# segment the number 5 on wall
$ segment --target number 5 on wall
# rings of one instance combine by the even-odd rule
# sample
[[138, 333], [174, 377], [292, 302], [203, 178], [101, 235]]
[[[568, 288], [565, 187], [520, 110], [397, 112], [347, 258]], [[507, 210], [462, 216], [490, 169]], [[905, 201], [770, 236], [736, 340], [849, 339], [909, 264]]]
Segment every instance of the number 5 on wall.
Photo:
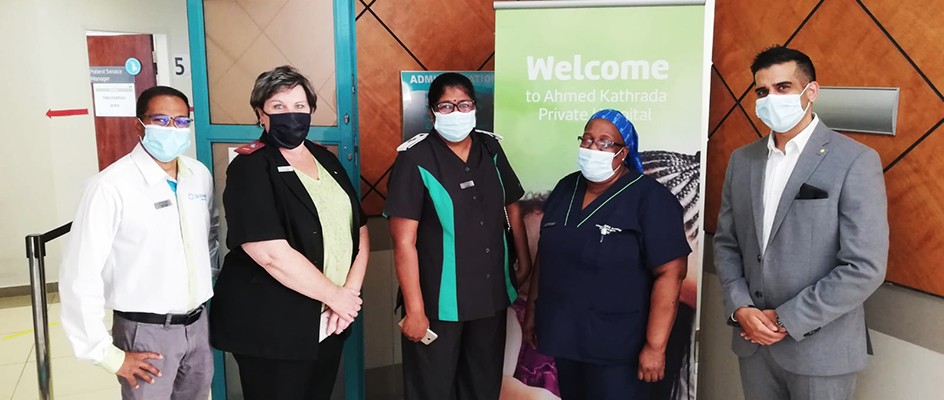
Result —
[[190, 75], [190, 63], [189, 56], [184, 54], [177, 54], [173, 56], [174, 64], [174, 72], [175, 76], [181, 77]]

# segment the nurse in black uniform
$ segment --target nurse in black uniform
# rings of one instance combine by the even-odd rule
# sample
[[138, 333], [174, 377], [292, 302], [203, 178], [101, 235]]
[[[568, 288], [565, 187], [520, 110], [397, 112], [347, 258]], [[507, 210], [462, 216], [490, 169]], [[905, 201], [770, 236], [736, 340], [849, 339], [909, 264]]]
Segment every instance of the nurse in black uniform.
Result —
[[687, 256], [691, 251], [684, 232], [682, 208], [672, 193], [657, 181], [643, 174], [638, 154], [638, 139], [632, 123], [617, 110], [601, 110], [590, 118], [579, 141], [578, 163], [581, 170], [560, 179], [545, 204], [535, 272], [529, 302], [533, 302], [535, 334], [539, 352], [555, 357], [562, 399], [648, 399], [648, 383], [664, 378], [666, 344], [675, 318], [681, 284], [687, 272]]
[[327, 148], [306, 139], [317, 98], [309, 80], [291, 66], [281, 66], [260, 74], [253, 87], [249, 101], [264, 130], [259, 140], [240, 147], [228, 168], [222, 203], [226, 212], [228, 253], [215, 286], [210, 315], [211, 344], [218, 349], [232, 353], [237, 363], [244, 400], [327, 400], [331, 398], [341, 359], [343, 346], [362, 303], [360, 293], [369, 257], [369, 240], [365, 217], [355, 190], [338, 158]]
[[[389, 178], [385, 212], [390, 219], [390, 230], [394, 246], [394, 262], [403, 297], [402, 341], [404, 396], [406, 400], [492, 400], [500, 398], [508, 306], [517, 298], [516, 282], [523, 282], [530, 273], [530, 253], [518, 202], [525, 192], [499, 144], [500, 136], [476, 129], [476, 98], [472, 82], [464, 75], [448, 72], [440, 75], [431, 83], [428, 95], [428, 109], [433, 121], [433, 133], [416, 135], [398, 148], [398, 154]], [[428, 345], [421, 341], [429, 329], [439, 337]], [[509, 253], [517, 252], [517, 268], [510, 262]], [[513, 237], [509, 239], [506, 228], [511, 225]]]

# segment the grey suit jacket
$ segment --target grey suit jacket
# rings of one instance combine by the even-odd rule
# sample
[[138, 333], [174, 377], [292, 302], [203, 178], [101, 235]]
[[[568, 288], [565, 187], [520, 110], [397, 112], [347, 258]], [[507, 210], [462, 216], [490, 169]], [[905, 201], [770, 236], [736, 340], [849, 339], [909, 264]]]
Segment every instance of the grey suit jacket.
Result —
[[[765, 252], [761, 252], [763, 221], [763, 189], [767, 156], [766, 137], [738, 149], [732, 154], [727, 168], [714, 243], [715, 265], [721, 281], [726, 317], [742, 306], [754, 306], [760, 309], [776, 309], [790, 336], [769, 347], [772, 356], [784, 369], [797, 374], [823, 376], [853, 373], [865, 368], [867, 361], [866, 328], [862, 303], [879, 287], [885, 277], [888, 247], [888, 228], [886, 212], [886, 195], [880, 158], [874, 150], [829, 129], [820, 121], [812, 133], [786, 185], [778, 206]], [[734, 329], [732, 350], [741, 358], [753, 354], [759, 347], [739, 337], [739, 329]]]

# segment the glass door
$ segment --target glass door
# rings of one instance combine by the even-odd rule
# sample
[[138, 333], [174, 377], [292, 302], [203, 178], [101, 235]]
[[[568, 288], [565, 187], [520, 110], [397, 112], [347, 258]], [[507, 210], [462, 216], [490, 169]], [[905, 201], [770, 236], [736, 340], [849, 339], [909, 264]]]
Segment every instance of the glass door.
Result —
[[[317, 110], [313, 115], [308, 137], [334, 151], [345, 167], [352, 182], [359, 188], [359, 167], [356, 92], [355, 32], [353, 3], [345, 0], [319, 1], [295, 0], [187, 0], [197, 158], [209, 167], [214, 177], [218, 206], [225, 183], [225, 171], [236, 147], [258, 139], [262, 131], [248, 102], [253, 83], [260, 73], [281, 65], [292, 65], [309, 78], [318, 98]], [[363, 399], [363, 323], [359, 317], [345, 346], [341, 372], [334, 399]], [[242, 398], [234, 362], [229, 355], [217, 352], [213, 390], [213, 400], [238, 400]], [[225, 218], [221, 218], [221, 241], [225, 239]]]

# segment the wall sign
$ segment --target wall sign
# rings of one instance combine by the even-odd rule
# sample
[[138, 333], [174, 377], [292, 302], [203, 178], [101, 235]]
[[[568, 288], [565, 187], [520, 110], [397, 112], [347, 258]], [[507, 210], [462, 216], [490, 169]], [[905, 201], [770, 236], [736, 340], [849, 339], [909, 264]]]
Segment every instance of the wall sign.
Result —
[[138, 75], [141, 71], [142, 67], [141, 63], [137, 58], [131, 57], [126, 60], [125, 64], [125, 68], [128, 73], [133, 76]]
[[[94, 102], [95, 117], [135, 117], [136, 100], [134, 78], [130, 73], [126, 61], [126, 66], [98, 66], [90, 67], [90, 73]], [[138, 63], [138, 72], [140, 72], [140, 63]]]
[[[443, 71], [401, 71], [402, 117], [402, 130], [403, 139], [406, 140], [421, 132], [430, 132], [432, 125], [430, 118], [427, 99], [427, 93], [432, 82]], [[477, 128], [489, 131], [493, 131], [494, 99], [494, 73], [490, 71], [455, 71], [471, 79], [476, 96], [476, 106]], [[501, 136], [501, 132], [496, 132]]]

